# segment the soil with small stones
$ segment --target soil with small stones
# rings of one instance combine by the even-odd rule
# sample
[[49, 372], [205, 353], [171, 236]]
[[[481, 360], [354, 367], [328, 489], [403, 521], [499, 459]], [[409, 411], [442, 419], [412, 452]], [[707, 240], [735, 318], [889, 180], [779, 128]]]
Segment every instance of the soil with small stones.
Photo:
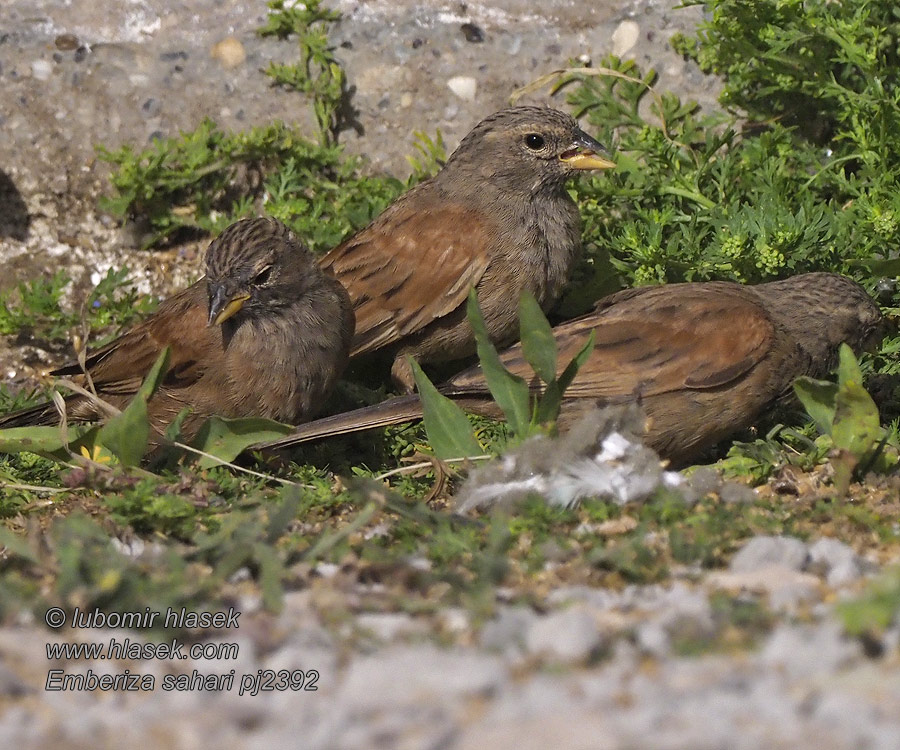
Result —
[[[140, 638], [140, 632], [49, 629], [27, 617], [0, 630], [0, 746], [7, 747], [187, 747], [301, 746], [310, 748], [655, 747], [726, 748], [900, 748], [898, 628], [886, 632], [876, 650], [841, 635], [832, 612], [833, 601], [858, 589], [875, 565], [894, 559], [893, 549], [865, 555], [867, 542], [840, 528], [817, 530], [850, 543], [822, 562], [791, 568], [777, 554], [795, 544], [776, 540], [756, 569], [704, 575], [686, 569], [667, 586], [630, 586], [618, 591], [580, 586], [556, 587], [546, 595], [546, 612], [503, 603], [489, 623], [475, 623], [464, 610], [417, 615], [357, 607], [384, 594], [350, 569], [297, 570], [302, 589], [289, 594], [281, 616], [262, 613], [256, 589], [234, 584], [241, 628], [216, 635], [240, 647], [236, 659], [134, 661], [48, 660], [46, 642]], [[190, 242], [151, 252], [135, 249], [135, 237], [97, 209], [97, 198], [108, 190], [108, 166], [96, 158], [95, 145], [141, 147], [210, 118], [232, 130], [282, 119], [312, 132], [310, 109], [299, 95], [272, 87], [260, 69], [297, 58], [293, 44], [256, 36], [267, 12], [263, 0], [4, 0], [0, 24], [0, 290], [61, 268], [75, 280], [66, 299], [74, 308], [109, 267], [128, 266], [139, 290], [163, 296], [197, 276], [205, 242]], [[672, 33], [692, 30], [702, 11], [662, 0], [463, 3], [333, 0], [344, 16], [331, 35], [352, 87], [353, 123], [340, 137], [351, 152], [366, 155], [369, 170], [406, 177], [414, 130], [441, 131], [451, 149], [478, 119], [506, 104], [511, 91], [577, 58], [588, 64], [612, 51], [659, 71], [658, 87], [712, 105], [718, 87], [668, 47]], [[725, 646], [729, 636], [709, 604], [716, 591], [730, 588], [770, 607], [785, 620], [761, 636], [756, 650], [738, 655], [679, 656], [677, 644], [715, 634]], [[24, 335], [0, 341], [1, 380], [20, 385], [63, 355]], [[156, 678], [152, 691], [46, 690], [51, 670], [120, 674], [126, 669]], [[316, 670], [318, 691], [281, 689], [238, 695], [242, 679], [265, 670]], [[165, 676], [194, 670], [203, 675], [236, 673], [232, 689], [162, 690]], [[773, 502], [813, 502], [818, 479], [792, 476], [767, 491]], [[862, 490], [857, 500], [895, 511], [896, 484], [882, 483]], [[156, 553], [134, 541], [122, 549], [137, 556]], [[231, 38], [231, 58], [218, 44]], [[807, 624], [787, 624], [801, 611]]]

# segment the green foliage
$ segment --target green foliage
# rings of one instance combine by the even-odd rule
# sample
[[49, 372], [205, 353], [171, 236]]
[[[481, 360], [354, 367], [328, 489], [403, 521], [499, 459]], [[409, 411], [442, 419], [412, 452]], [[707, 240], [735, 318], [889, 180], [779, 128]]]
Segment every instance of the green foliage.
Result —
[[414, 139], [413, 147], [418, 153], [414, 155], [408, 155], [407, 159], [413, 170], [410, 182], [418, 182], [433, 176], [443, 167], [447, 159], [447, 154], [441, 131], [437, 130], [436, 135], [433, 139], [423, 131], [413, 131]]
[[445, 459], [459, 458], [482, 455], [483, 450], [472, 432], [472, 427], [465, 414], [458, 406], [437, 390], [413, 358], [409, 356], [408, 360], [413, 372], [423, 407], [423, 419], [431, 446], [438, 458]]
[[0, 294], [0, 335], [20, 335], [27, 334], [52, 341], [63, 341], [83, 322], [93, 329], [103, 331], [113, 326], [124, 326], [154, 307], [153, 300], [139, 296], [134, 288], [128, 284], [129, 272], [127, 268], [116, 269], [110, 268], [89, 295], [83, 308], [72, 312], [63, 305], [64, 293], [71, 280], [64, 271], [56, 271], [54, 275], [19, 284], [15, 289]]
[[[288, 4], [280, 0], [270, 0], [268, 19], [260, 34], [281, 37], [297, 36], [301, 58], [297, 65], [271, 65], [266, 72], [280, 84], [299, 90], [309, 96], [319, 127], [315, 141], [281, 121], [234, 133], [225, 132], [207, 118], [195, 129], [156, 143], [140, 152], [127, 145], [113, 152], [98, 146], [99, 157], [117, 167], [111, 179], [115, 193], [101, 200], [102, 208], [118, 218], [144, 218], [151, 228], [144, 239], [144, 246], [155, 245], [179, 230], [192, 228], [215, 233], [236, 220], [262, 211], [291, 225], [316, 253], [330, 249], [351, 231], [363, 227], [400, 193], [404, 183], [389, 177], [373, 177], [360, 174], [360, 161], [345, 155], [335, 139], [344, 106], [346, 79], [328, 44], [327, 29], [340, 15], [314, 2]], [[439, 153], [440, 139], [434, 144], [424, 140], [426, 157]]]
[[[867, 162], [866, 151], [883, 137], [895, 141], [900, 135], [897, 116], [897, 85], [900, 80], [900, 14], [894, 4], [884, 1], [837, 3], [826, 0], [716, 0], [708, 4], [711, 14], [699, 30], [697, 41], [675, 40], [676, 48], [696, 59], [704, 70], [721, 74], [725, 80], [722, 103], [746, 110], [757, 119], [776, 117], [803, 130], [805, 135], [822, 142], [832, 140], [845, 141]], [[881, 165], [885, 157], [895, 162], [897, 151], [870, 155]]]
[[293, 89], [310, 96], [318, 126], [320, 143], [324, 146], [332, 143], [341, 125], [340, 114], [346, 95], [346, 77], [328, 42], [327, 33], [330, 24], [340, 19], [340, 13], [321, 7], [320, 0], [308, 0], [302, 3], [287, 3], [283, 0], [268, 0], [269, 11], [266, 25], [258, 30], [261, 36], [276, 36], [281, 39], [296, 36], [300, 52], [300, 63], [288, 65], [271, 63], [265, 72], [278, 84]]
[[150, 429], [147, 404], [150, 398], [156, 391], [161, 383], [168, 366], [170, 350], [166, 347], [152, 366], [135, 396], [122, 412], [106, 421], [97, 433], [98, 442], [115, 455], [124, 466], [134, 466], [138, 464], [146, 451], [150, 435]]
[[199, 467], [206, 468], [218, 465], [222, 462], [230, 462], [244, 450], [253, 444], [276, 439], [290, 433], [290, 426], [262, 418], [229, 419], [214, 416], [206, 420], [193, 441], [193, 447], [211, 455], [202, 457], [199, 461]]
[[[183, 228], [197, 228], [207, 231], [219, 231], [236, 220], [258, 211], [256, 202], [265, 202], [268, 213], [295, 227], [315, 251], [330, 247], [346, 232], [364, 225], [401, 190], [400, 181], [357, 176], [357, 161], [343, 157], [341, 146], [315, 144], [281, 122], [228, 134], [207, 118], [193, 131], [154, 144], [140, 153], [126, 145], [113, 153], [100, 147], [100, 157], [118, 166], [111, 179], [117, 195], [102, 200], [102, 207], [117, 217], [145, 216], [153, 230], [144, 244], [150, 245]], [[263, 176], [244, 183], [247, 174]]]
[[65, 271], [59, 270], [51, 276], [20, 284], [17, 288], [19, 299], [17, 305], [13, 300], [13, 292], [7, 292], [0, 296], [0, 333], [7, 335], [20, 333], [23, 329], [34, 328], [44, 328], [51, 339], [63, 336], [71, 321], [70, 317], [62, 315], [59, 305], [64, 290], [70, 280]]
[[876, 466], [885, 472], [896, 465], [899, 457], [895, 446], [888, 452], [884, 452], [889, 434], [880, 424], [878, 408], [862, 385], [862, 373], [851, 349], [845, 343], [840, 346], [840, 359], [837, 372], [838, 383], [820, 381], [805, 377], [799, 378], [793, 386], [796, 394], [822, 433], [830, 437], [836, 453], [833, 458], [835, 469], [835, 484], [841, 494], [845, 493], [854, 472], [859, 467], [861, 473]]
[[[593, 333], [561, 374], [557, 377], [557, 351], [550, 325], [532, 294], [523, 290], [519, 305], [520, 337], [524, 356], [544, 385], [543, 392], [534, 394], [526, 381], [506, 368], [490, 338], [473, 287], [470, 291], [467, 303], [467, 316], [475, 334], [478, 357], [490, 393], [504, 414], [510, 430], [519, 441], [553, 427], [558, 414], [564, 392], [593, 348]], [[471, 424], [460, 408], [436, 389], [415, 361], [410, 359], [423, 405], [425, 426], [430, 442], [438, 457], [445, 458], [481, 455], [483, 451], [473, 433]]]

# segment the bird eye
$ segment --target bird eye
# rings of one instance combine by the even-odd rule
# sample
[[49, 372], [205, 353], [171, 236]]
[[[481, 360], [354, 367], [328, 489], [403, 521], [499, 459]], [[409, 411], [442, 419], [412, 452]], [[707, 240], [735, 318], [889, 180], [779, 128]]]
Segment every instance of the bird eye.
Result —
[[528, 148], [534, 150], [539, 150], [543, 148], [545, 144], [545, 139], [540, 135], [536, 133], [528, 133], [524, 139], [525, 143]]
[[267, 266], [259, 272], [256, 276], [253, 281], [254, 285], [260, 286], [266, 284], [270, 279], [272, 271], [272, 266]]

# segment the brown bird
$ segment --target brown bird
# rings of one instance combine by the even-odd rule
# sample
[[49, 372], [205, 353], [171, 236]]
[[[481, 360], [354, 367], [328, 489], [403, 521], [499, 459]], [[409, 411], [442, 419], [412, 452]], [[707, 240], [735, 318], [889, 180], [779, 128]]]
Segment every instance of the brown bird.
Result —
[[465, 303], [470, 287], [476, 287], [490, 337], [500, 345], [514, 341], [517, 331], [517, 308], [520, 291], [528, 288], [545, 310], [558, 298], [580, 249], [581, 220], [577, 208], [565, 189], [565, 179], [577, 171], [612, 168], [601, 145], [582, 131], [571, 116], [549, 108], [517, 107], [499, 111], [479, 123], [463, 140], [439, 173], [399, 198], [366, 227], [325, 255], [320, 263], [346, 287], [354, 304], [356, 327], [351, 357], [386, 348], [395, 356], [391, 372], [396, 385], [411, 392], [415, 384], [405, 356], [411, 355], [421, 362], [449, 361], [475, 353], [474, 336], [465, 316]]
[[[272, 218], [245, 219], [232, 225], [210, 244], [205, 259], [206, 277], [164, 301], [152, 315], [110, 343], [86, 354], [85, 367], [100, 398], [120, 409], [127, 404], [164, 348], [170, 347], [169, 368], [160, 387], [149, 403], [150, 424], [160, 433], [185, 406], [193, 410], [182, 425], [182, 435], [189, 438], [209, 415], [232, 417], [260, 416], [295, 424], [314, 416], [346, 364], [353, 330], [352, 306], [344, 288], [319, 269], [313, 256], [286, 226]], [[60, 417], [51, 402], [0, 417], [0, 428], [56, 423]], [[95, 421], [103, 416], [97, 405], [81, 394], [66, 397], [68, 419], [75, 421]], [[59, 376], [82, 376], [81, 366], [73, 362], [50, 373]]]
[[[744, 286], [729, 282], [687, 283], [625, 290], [602, 299], [591, 313], [553, 328], [559, 352], [560, 372], [594, 331], [595, 347], [565, 394], [558, 425], [565, 430], [581, 413], [596, 405], [639, 403], [647, 415], [646, 443], [677, 465], [684, 464], [721, 440], [751, 425], [763, 411], [791, 392], [791, 383], [801, 374], [820, 378], [834, 366], [839, 343], [846, 342], [857, 351], [875, 344], [884, 333], [884, 319], [877, 305], [855, 281], [836, 274], [813, 273], [755, 286]], [[253, 448], [275, 449], [321, 437], [335, 435], [422, 418], [422, 408], [417, 396], [402, 396], [383, 403], [308, 423], [291, 435]], [[467, 409], [488, 416], [499, 416], [480, 369], [474, 366], [452, 378], [439, 389]], [[506, 367], [527, 379], [536, 391], [541, 386], [517, 344], [500, 355]]]

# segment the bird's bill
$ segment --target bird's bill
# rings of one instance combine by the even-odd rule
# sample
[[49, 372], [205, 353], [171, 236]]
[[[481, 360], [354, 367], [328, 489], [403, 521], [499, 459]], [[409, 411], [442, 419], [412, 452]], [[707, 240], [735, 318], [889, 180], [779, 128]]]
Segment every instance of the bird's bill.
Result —
[[559, 157], [569, 168], [581, 170], [602, 169], [609, 169], [617, 166], [608, 157], [606, 149], [596, 140], [582, 131], [578, 131], [577, 135], [570, 148], [563, 152]]
[[209, 311], [208, 326], [220, 325], [241, 310], [244, 304], [251, 296], [246, 293], [237, 293], [228, 298], [224, 290], [220, 287], [211, 298], [209, 306]]

